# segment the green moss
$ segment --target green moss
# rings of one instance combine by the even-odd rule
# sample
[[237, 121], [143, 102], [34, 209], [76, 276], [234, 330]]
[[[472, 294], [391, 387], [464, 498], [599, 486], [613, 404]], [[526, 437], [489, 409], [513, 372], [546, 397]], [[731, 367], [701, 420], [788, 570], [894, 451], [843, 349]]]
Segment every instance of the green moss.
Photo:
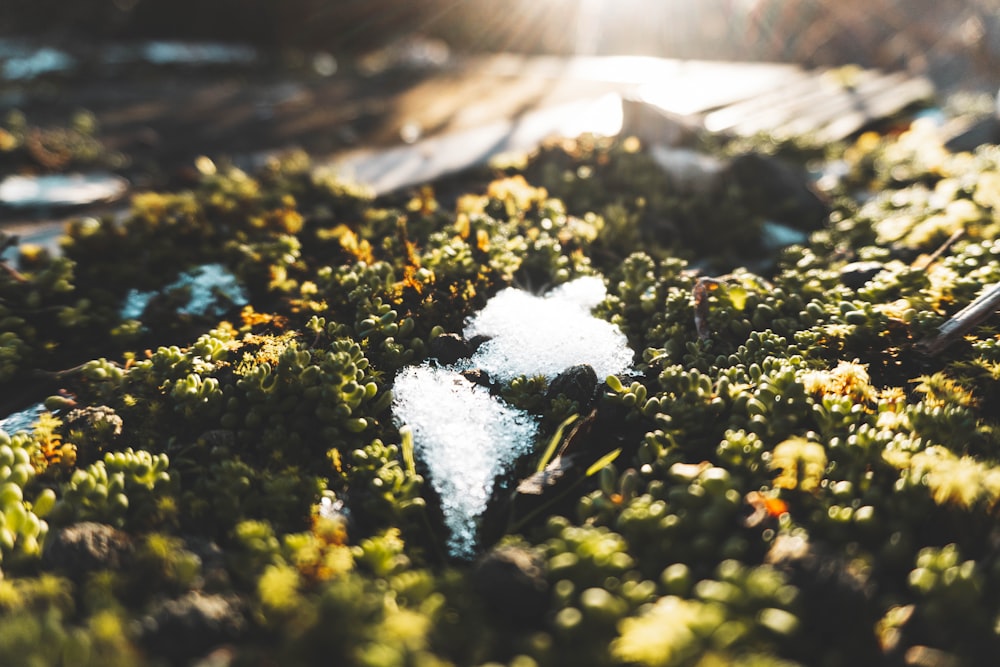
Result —
[[[589, 140], [542, 149], [487, 188], [445, 207], [430, 189], [384, 201], [312, 170], [299, 157], [253, 174], [217, 169], [189, 192], [143, 195], [123, 222], [83, 220], [70, 226], [63, 258], [35, 256], [18, 271], [0, 271], [0, 393], [52, 393], [35, 429], [0, 436], [0, 552], [0, 657], [30, 664], [157, 664], [171, 623], [195, 623], [202, 647], [227, 644], [236, 664], [459, 665], [895, 664], [920, 653], [969, 663], [999, 650], [1000, 574], [993, 551], [998, 502], [1000, 336], [991, 319], [932, 358], [917, 345], [1000, 277], [1000, 243], [994, 221], [1000, 152], [949, 155], [916, 131], [895, 139], [867, 135], [839, 152], [851, 168], [829, 222], [806, 242], [768, 257], [774, 270], [763, 276], [733, 263], [759, 241], [752, 196], [734, 191], [704, 197], [675, 190], [633, 141]], [[592, 406], [549, 391], [546, 382], [523, 376], [492, 390], [538, 416], [546, 434], [517, 472], [531, 475], [550, 440], [560, 473], [531, 498], [509, 483], [491, 520], [501, 545], [537, 555], [529, 571], [498, 557], [490, 568], [447, 561], [440, 506], [411, 442], [390, 415], [392, 380], [398, 369], [425, 360], [432, 337], [455, 330], [503, 286], [540, 290], [595, 271], [607, 278], [609, 295], [594, 312], [619, 326], [636, 352], [633, 375], [607, 379]], [[168, 300], [128, 322], [119, 313], [128, 288], [162, 289], [181, 271], [204, 262], [225, 265], [247, 288], [250, 303], [215, 319], [173, 314]], [[42, 553], [56, 531], [85, 520], [119, 526], [129, 555], [116, 570], [98, 566], [63, 580]], [[965, 233], [928, 267], [924, 258], [958, 228]], [[853, 198], [860, 187], [879, 191], [867, 204]]]

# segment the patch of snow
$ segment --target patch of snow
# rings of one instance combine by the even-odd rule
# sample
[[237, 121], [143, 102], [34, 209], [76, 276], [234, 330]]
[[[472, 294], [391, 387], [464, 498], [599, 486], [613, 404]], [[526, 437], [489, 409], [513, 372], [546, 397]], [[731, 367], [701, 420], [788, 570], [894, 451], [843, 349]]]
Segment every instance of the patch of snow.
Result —
[[844, 160], [830, 160], [820, 164], [810, 174], [816, 186], [820, 191], [825, 192], [831, 191], [839, 185], [850, 173], [850, 165]]
[[151, 300], [158, 294], [185, 288], [191, 290], [188, 302], [177, 310], [179, 314], [192, 315], [203, 317], [221, 317], [233, 305], [243, 305], [249, 302], [249, 298], [244, 288], [233, 274], [220, 264], [207, 264], [183, 274], [175, 281], [158, 292], [132, 289], [128, 293], [120, 314], [125, 319], [139, 319]]
[[0, 420], [0, 431], [3, 431], [10, 435], [20, 431], [30, 431], [39, 418], [46, 410], [43, 403], [38, 403], [18, 412], [16, 412]]
[[142, 50], [144, 58], [153, 64], [160, 65], [209, 65], [232, 64], [251, 64], [258, 58], [256, 50], [248, 46], [223, 44], [219, 43], [198, 43], [167, 41], [154, 41], [145, 45]]
[[493, 379], [508, 382], [520, 375], [532, 376], [543, 375], [550, 381], [565, 369], [578, 364], [590, 364], [599, 378], [627, 371], [631, 367], [633, 355], [626, 338], [615, 325], [592, 316], [590, 311], [606, 296], [603, 280], [596, 277], [585, 277], [567, 283], [540, 297], [514, 288], [505, 289], [492, 298], [483, 309], [468, 322], [464, 332], [466, 340], [481, 334], [489, 338], [462, 367], [482, 369]]
[[77, 206], [116, 199], [124, 195], [128, 187], [128, 182], [124, 179], [108, 172], [94, 172], [85, 174], [78, 173], [31, 176], [12, 175], [0, 181], [0, 204], [16, 208]]
[[152, 299], [158, 293], [150, 291], [140, 291], [132, 288], [127, 294], [123, 305], [120, 311], [120, 316], [124, 319], [139, 319]]
[[564, 284], [539, 297], [515, 288], [501, 291], [468, 323], [465, 332], [466, 339], [479, 334], [493, 336], [469, 359], [444, 367], [429, 363], [400, 370], [393, 389], [393, 414], [397, 425], [411, 427], [415, 451], [428, 468], [432, 485], [441, 497], [445, 523], [450, 532], [449, 547], [453, 556], [464, 558], [472, 556], [476, 547], [478, 519], [487, 508], [497, 476], [507, 473], [518, 458], [532, 451], [538, 428], [537, 420], [526, 412], [513, 408], [461, 375], [461, 370], [482, 369], [494, 380], [508, 381], [520, 375], [545, 375], [549, 380], [573, 365], [590, 363], [599, 377], [625, 372], [631, 368], [633, 354], [623, 334], [614, 326], [591, 315], [591, 310], [607, 296], [602, 278], [586, 276]]
[[57, 72], [66, 71], [74, 67], [76, 62], [71, 56], [64, 52], [50, 47], [32, 47], [9, 40], [0, 39], [0, 78], [7, 80], [30, 80], [42, 75]]
[[549, 290], [546, 294], [546, 298], [574, 304], [582, 309], [589, 311], [595, 308], [606, 298], [607, 294], [603, 279], [597, 276], [583, 276], [557, 286]]
[[496, 477], [501, 474], [520, 456], [531, 450], [538, 426], [529, 414], [507, 405], [490, 394], [486, 388], [472, 383], [455, 370], [423, 365], [404, 369], [397, 375], [393, 392], [393, 408], [397, 423], [411, 426], [415, 451], [427, 465], [433, 486], [440, 496], [445, 523], [450, 532], [449, 545], [452, 554], [458, 557], [472, 557], [477, 541], [477, 519], [486, 510]]

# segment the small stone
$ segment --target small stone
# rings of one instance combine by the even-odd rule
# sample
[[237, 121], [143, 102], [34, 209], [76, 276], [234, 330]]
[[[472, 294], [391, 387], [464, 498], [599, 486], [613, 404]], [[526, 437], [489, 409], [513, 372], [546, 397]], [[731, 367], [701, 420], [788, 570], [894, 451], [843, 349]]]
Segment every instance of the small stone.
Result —
[[470, 370], [461, 371], [460, 375], [474, 384], [484, 387], [488, 389], [492, 389], [492, 382], [488, 374], [484, 371], [480, 369], [468, 369]]
[[869, 631], [878, 621], [878, 614], [873, 611], [873, 600], [877, 591], [869, 572], [856, 566], [850, 559], [834, 552], [828, 547], [818, 545], [799, 535], [780, 535], [776, 539], [763, 561], [782, 571], [788, 578], [790, 583], [798, 588], [805, 599], [822, 600], [824, 604], [806, 608], [800, 618], [806, 627], [835, 627], [846, 636], [856, 637], [857, 641], [837, 647], [837, 664], [862, 664], [865, 656], [878, 655], [875, 635]]
[[429, 344], [429, 355], [443, 365], [450, 365], [461, 359], [467, 358], [472, 355], [474, 350], [462, 337], [454, 333], [445, 333], [431, 340]]
[[246, 632], [247, 620], [239, 600], [233, 596], [225, 596], [192, 591], [178, 598], [165, 600], [155, 604], [142, 622], [144, 642], [150, 651], [175, 663], [186, 664], [192, 659], [202, 656], [222, 644], [237, 640]]
[[885, 268], [882, 263], [875, 261], [858, 261], [843, 266], [840, 271], [840, 278], [843, 285], [852, 289], [859, 289]]
[[480, 347], [491, 339], [491, 337], [486, 335], [478, 334], [471, 337], [468, 341], [468, 343], [473, 353], [475, 353]]
[[578, 364], [571, 367], [562, 372], [553, 379], [546, 393], [546, 399], [551, 400], [560, 395], [576, 402], [581, 406], [587, 406], [593, 399], [598, 383], [598, 379], [593, 367], [587, 364]]
[[81, 581], [89, 573], [101, 570], [121, 570], [131, 559], [134, 549], [131, 539], [126, 533], [106, 524], [91, 522], [80, 522], [57, 530], [49, 535], [42, 557], [42, 563], [48, 569], [61, 571], [75, 581]]
[[787, 224], [808, 233], [822, 228], [830, 214], [830, 204], [816, 191], [803, 169], [778, 158], [747, 152], [733, 159], [725, 175], [726, 179], [739, 185], [750, 197], [752, 207], [767, 218]]
[[210, 590], [220, 590], [232, 586], [226, 563], [226, 557], [222, 548], [214, 541], [204, 537], [191, 535], [184, 538], [184, 548], [197, 556], [201, 563], [201, 574], [199, 588]]
[[888, 246], [888, 248], [891, 258], [909, 264], [913, 263], [921, 254], [921, 249], [909, 246], [901, 242], [894, 242]]
[[479, 562], [473, 574], [473, 585], [484, 600], [487, 610], [499, 621], [513, 627], [529, 627], [538, 623], [547, 609], [549, 589], [545, 574], [544, 562], [539, 554], [521, 547], [508, 546], [499, 548], [484, 555]]
[[64, 422], [69, 438], [77, 447], [78, 463], [87, 463], [97, 458], [104, 450], [107, 445], [113, 443], [122, 432], [123, 420], [110, 406], [87, 406], [80, 408], [75, 408], [65, 415]]

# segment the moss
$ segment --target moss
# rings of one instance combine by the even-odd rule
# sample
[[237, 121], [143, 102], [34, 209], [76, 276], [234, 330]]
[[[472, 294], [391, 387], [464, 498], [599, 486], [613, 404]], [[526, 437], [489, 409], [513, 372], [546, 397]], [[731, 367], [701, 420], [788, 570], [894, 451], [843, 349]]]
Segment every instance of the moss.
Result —
[[[634, 141], [588, 140], [548, 147], [506, 168], [496, 183], [446, 206], [428, 188], [386, 201], [312, 170], [299, 158], [252, 173], [210, 168], [192, 191], [139, 197], [124, 222], [85, 220], [70, 225], [63, 258], [38, 256], [19, 271], [0, 271], [0, 392], [45, 401], [48, 411], [33, 429], [0, 436], [1, 655], [32, 664], [145, 664], [202, 657], [171, 654], [168, 627], [198, 627], [200, 654], [224, 644], [236, 664], [647, 664], [893, 664], [926, 654], [968, 665], [997, 650], [1000, 580], [995, 554], [1000, 338], [991, 319], [932, 358], [918, 344], [1000, 277], [994, 206], [1000, 152], [949, 155], [916, 128], [898, 137], [863, 136], [837, 153], [851, 166], [828, 222], [804, 244], [771, 254], [766, 275], [739, 266], [740, 251], [757, 247], [754, 202], [736, 190], [707, 197], [675, 191]], [[593, 272], [607, 279], [608, 296], [594, 311], [620, 328], [636, 352], [633, 374], [574, 383], [521, 376], [491, 390], [540, 417], [540, 443], [513, 468], [534, 480], [495, 499], [481, 565], [448, 561], [440, 503], [406, 432], [391, 420], [392, 381], [399, 370], [440, 353], [442, 332], [456, 331], [500, 289], [513, 285], [538, 291]], [[129, 288], [161, 289], [188, 268], [208, 263], [223, 265], [246, 287], [249, 302], [210, 316], [175, 314], [171, 298], [127, 321], [120, 310]], [[115, 558], [97, 551], [74, 570], [56, 556], [76, 535], [109, 535]], [[493, 582], [506, 558], [520, 562], [519, 594]], [[935, 258], [929, 257], [956, 228], [964, 233]], [[855, 196], [861, 187], [878, 191], [866, 204]]]

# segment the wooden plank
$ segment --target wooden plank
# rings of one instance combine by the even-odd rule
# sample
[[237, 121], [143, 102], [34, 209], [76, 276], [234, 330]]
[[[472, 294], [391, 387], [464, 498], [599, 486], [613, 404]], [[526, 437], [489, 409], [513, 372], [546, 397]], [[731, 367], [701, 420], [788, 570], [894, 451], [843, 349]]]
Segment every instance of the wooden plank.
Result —
[[869, 103], [868, 100], [883, 90], [894, 88], [907, 80], [907, 75], [897, 72], [874, 77], [851, 89], [847, 89], [812, 107], [809, 111], [782, 125], [780, 129], [784, 134], [799, 135], [815, 133], [843, 116], [858, 112], [864, 113]]
[[[824, 73], [816, 73], [809, 76], [810, 85], [803, 84], [788, 91], [778, 91], [773, 95], [766, 96], [749, 102], [758, 102], [756, 106], [747, 105], [731, 106], [713, 113], [721, 114], [730, 121], [729, 132], [741, 136], [750, 136], [756, 133], [782, 131], [788, 133], [787, 124], [808, 122], [814, 130], [820, 124], [809, 120], [831, 108], [841, 108], [849, 104], [850, 98], [859, 87], [870, 85], [880, 78], [880, 74], [873, 71], [863, 71], [854, 78], [853, 85], [849, 87]], [[718, 124], [718, 116], [711, 115], [705, 119], [706, 130], [717, 131], [722, 128], [713, 128], [712, 123]]]
[[760, 66], [755, 64], [742, 65], [738, 63], [708, 63], [701, 61], [690, 61], [670, 78], [639, 87], [637, 94], [640, 98], [671, 113], [683, 116], [701, 114], [778, 90], [799, 80], [803, 74], [798, 66], [775, 65]]
[[712, 132], [734, 131], [739, 132], [736, 128], [751, 119], [757, 118], [768, 113], [775, 113], [798, 105], [802, 99], [821, 94], [831, 85], [826, 72], [819, 73], [802, 71], [797, 78], [772, 91], [710, 112], [705, 116], [704, 123], [705, 129]]
[[839, 116], [817, 132], [817, 138], [821, 141], [833, 141], [845, 138], [871, 122], [891, 116], [911, 105], [934, 97], [934, 85], [922, 76], [905, 80], [894, 86], [889, 87], [867, 99], [863, 107], [844, 115]]
[[[379, 195], [432, 180], [484, 163], [501, 152], [533, 150], [546, 138], [558, 135], [574, 136], [583, 132], [636, 134], [648, 144], [676, 145], [687, 133], [702, 129], [707, 118], [724, 119], [739, 133], [762, 131], [790, 133], [821, 132], [833, 138], [842, 138], [882, 114], [893, 114], [915, 98], [934, 92], [925, 79], [912, 79], [901, 73], [885, 75], [875, 71], [860, 72], [849, 86], [824, 72], [807, 72], [796, 66], [670, 60], [654, 58], [572, 58], [497, 56], [480, 62], [470, 70], [477, 75], [500, 76], [494, 83], [502, 91], [508, 74], [514, 79], [550, 78], [558, 82], [565, 76], [604, 82], [617, 77], [618, 82], [645, 81], [646, 86], [626, 86], [625, 90], [639, 91], [635, 98], [611, 94], [598, 101], [592, 99], [535, 109], [470, 129], [442, 133], [415, 143], [379, 151], [365, 151], [338, 159], [331, 166], [342, 175], [371, 186]], [[609, 90], [604, 85], [593, 90]]]
[[802, 70], [798, 65], [781, 63], [751, 63], [720, 61], [685, 60], [640, 56], [579, 56], [567, 58], [552, 56], [522, 56], [501, 54], [471, 60], [468, 68], [480, 76], [521, 78], [569, 79], [619, 85], [620, 90], [648, 98], [649, 103], [658, 104], [671, 113], [686, 114], [700, 113], [777, 89], [802, 76]]
[[595, 100], [591, 99], [533, 111], [516, 118], [501, 121], [475, 128], [442, 134], [415, 143], [377, 151], [364, 151], [341, 158], [325, 165], [340, 175], [371, 187], [379, 195], [423, 183], [485, 163], [497, 155], [507, 152], [532, 150], [548, 138], [558, 136], [576, 136], [586, 132], [611, 136], [617, 134], [621, 127], [621, 98], [614, 93]]

